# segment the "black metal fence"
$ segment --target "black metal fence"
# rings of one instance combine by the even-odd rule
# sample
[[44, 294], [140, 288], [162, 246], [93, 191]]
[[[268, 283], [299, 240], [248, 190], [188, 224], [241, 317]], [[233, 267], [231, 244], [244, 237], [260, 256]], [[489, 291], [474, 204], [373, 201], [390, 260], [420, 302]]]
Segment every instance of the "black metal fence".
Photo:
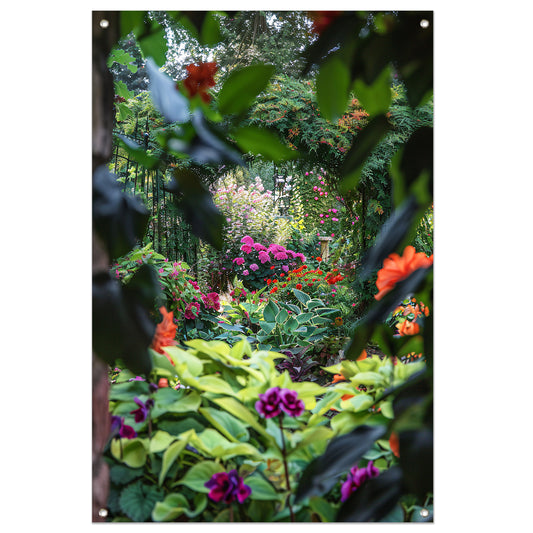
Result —
[[[110, 169], [117, 177], [118, 181], [122, 183], [124, 192], [140, 196], [151, 214], [146, 234], [143, 243], [152, 242], [154, 250], [173, 261], [184, 261], [195, 271], [198, 258], [199, 239], [191, 232], [189, 225], [183, 220], [173, 200], [173, 193], [165, 190], [164, 185], [170, 181], [172, 167], [152, 169], [147, 168], [130, 158], [128, 152], [117, 142], [116, 137]], [[146, 149], [154, 148], [149, 139], [149, 123], [147, 118], [142, 128], [137, 121], [133, 134], [128, 135], [118, 129], [114, 132], [127, 137]]]

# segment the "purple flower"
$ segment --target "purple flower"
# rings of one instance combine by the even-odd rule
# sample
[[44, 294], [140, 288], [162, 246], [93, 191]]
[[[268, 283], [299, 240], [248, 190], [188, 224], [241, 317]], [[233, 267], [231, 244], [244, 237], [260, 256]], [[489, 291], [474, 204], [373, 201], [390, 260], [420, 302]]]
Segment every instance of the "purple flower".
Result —
[[373, 461], [369, 461], [366, 467], [362, 468], [355, 467], [351, 468], [346, 480], [341, 487], [341, 503], [347, 500], [351, 493], [358, 489], [366, 480], [379, 476], [379, 469], [373, 465]]
[[222, 501], [227, 504], [232, 503], [236, 498], [239, 503], [243, 503], [246, 498], [251, 494], [251, 488], [243, 483], [243, 478], [238, 475], [237, 471], [233, 468], [229, 473], [223, 472], [213, 474], [210, 480], [203, 485], [211, 490], [208, 495], [213, 501], [218, 502]]
[[144, 404], [138, 397], [134, 397], [134, 401], [139, 407], [139, 408], [129, 413], [135, 415], [135, 422], [138, 423], [143, 422], [147, 418], [150, 409], [153, 405], [153, 399], [148, 399]]
[[140, 376], [136, 376], [135, 378], [131, 378], [128, 380], [129, 382], [136, 381], [145, 381], [145, 379]]
[[259, 268], [257, 264], [256, 263], [252, 263], [249, 268], [253, 271], [257, 271]]
[[279, 387], [272, 387], [262, 394], [259, 394], [259, 399], [254, 406], [260, 415], [266, 418], [271, 418], [276, 416], [281, 413], [280, 402], [280, 393], [281, 391]]
[[289, 389], [282, 389], [280, 395], [281, 402], [280, 407], [286, 414], [292, 417], [298, 417], [304, 412], [305, 408], [304, 404], [302, 400], [298, 398], [297, 392]]
[[282, 267], [281, 267], [284, 272], [288, 272], [289, 271], [289, 267], [286, 265], [282, 265]]
[[137, 436], [136, 431], [130, 426], [124, 424], [124, 418], [117, 416], [111, 416], [111, 426], [110, 431], [111, 435], [116, 435], [117, 433], [119, 437], [124, 438], [131, 439]]

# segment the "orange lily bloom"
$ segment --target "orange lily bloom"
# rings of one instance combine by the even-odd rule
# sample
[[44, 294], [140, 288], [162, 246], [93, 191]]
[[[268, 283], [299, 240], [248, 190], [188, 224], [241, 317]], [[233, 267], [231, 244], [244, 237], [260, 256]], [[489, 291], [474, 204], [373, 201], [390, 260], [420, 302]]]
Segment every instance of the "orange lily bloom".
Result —
[[433, 264], [433, 254], [429, 258], [422, 252], [417, 252], [413, 246], [408, 246], [404, 249], [403, 256], [393, 253], [386, 258], [383, 263], [383, 268], [378, 271], [378, 275], [376, 285], [379, 291], [375, 296], [375, 300], [380, 300], [386, 294], [393, 289], [397, 282], [401, 281], [407, 278], [411, 273], [420, 268], [427, 268]]
[[420, 325], [415, 322], [411, 322], [407, 320], [406, 320], [397, 326], [400, 336], [413, 335], [414, 335], [418, 334], [420, 330]]
[[160, 388], [169, 387], [168, 379], [166, 378], [160, 378], [158, 382], [158, 387]]
[[159, 310], [163, 317], [162, 321], [156, 326], [156, 330], [150, 347], [159, 353], [165, 355], [174, 366], [173, 360], [163, 351], [163, 347], [176, 345], [178, 344], [175, 338], [177, 326], [173, 321], [173, 312], [168, 312], [164, 306], [159, 309]]
[[398, 433], [392, 432], [389, 439], [389, 442], [391, 450], [396, 457], [399, 457], [399, 438], [397, 434]]
[[333, 383], [336, 383], [340, 381], [346, 381], [346, 378], [340, 374], [335, 374], [333, 377]]

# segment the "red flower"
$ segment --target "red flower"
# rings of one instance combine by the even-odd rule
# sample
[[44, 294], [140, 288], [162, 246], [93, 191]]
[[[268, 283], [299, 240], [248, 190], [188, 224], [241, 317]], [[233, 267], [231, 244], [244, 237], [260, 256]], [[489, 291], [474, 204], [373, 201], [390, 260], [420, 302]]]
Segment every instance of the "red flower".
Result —
[[404, 249], [403, 256], [400, 256], [396, 253], [392, 253], [384, 260], [382, 269], [378, 271], [378, 275], [376, 285], [379, 291], [375, 296], [375, 300], [380, 300], [382, 297], [393, 289], [396, 283], [407, 278], [411, 273], [420, 268], [427, 268], [433, 264], [433, 254], [429, 258], [422, 252], [417, 252], [413, 246], [408, 246]]
[[187, 77], [183, 82], [191, 97], [197, 94], [201, 96], [202, 100], [207, 103], [211, 100], [211, 96], [206, 92], [209, 87], [215, 86], [215, 82], [213, 76], [217, 72], [218, 68], [215, 62], [208, 62], [206, 63], [201, 63], [198, 65], [190, 64], [185, 67], [188, 73]]
[[150, 347], [161, 354], [167, 355], [167, 357], [172, 364], [174, 364], [173, 362], [165, 352], [162, 347], [177, 345], [175, 338], [177, 326], [173, 322], [173, 312], [167, 312], [166, 307], [161, 307], [159, 310], [163, 317], [162, 321], [156, 326], [156, 330]]
[[296, 285], [296, 289], [300, 290], [302, 289], [302, 285], [299, 283], [297, 284]]
[[276, 286], [275, 286], [268, 292], [273, 293], [274, 293], [278, 291], [278, 287]]
[[313, 21], [313, 31], [319, 35], [337, 18], [341, 15], [342, 11], [310, 11], [309, 14], [310, 17]]

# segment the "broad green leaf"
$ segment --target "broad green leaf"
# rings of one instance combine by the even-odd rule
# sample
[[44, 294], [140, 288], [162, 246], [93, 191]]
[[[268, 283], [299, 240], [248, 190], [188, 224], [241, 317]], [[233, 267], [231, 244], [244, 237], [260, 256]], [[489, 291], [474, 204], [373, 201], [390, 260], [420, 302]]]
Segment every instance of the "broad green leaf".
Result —
[[294, 332], [298, 326], [298, 322], [295, 318], [291, 316], [284, 325], [285, 332], [290, 333]]
[[282, 324], [283, 323], [288, 319], [289, 315], [286, 309], [281, 309], [277, 315], [276, 317], [276, 321], [278, 324]]
[[310, 320], [313, 316], [313, 313], [302, 313], [296, 316], [295, 317], [295, 318], [300, 325], [305, 323]]
[[120, 29], [122, 37], [126, 37], [129, 33], [133, 32], [134, 34], [138, 35], [144, 26], [144, 18], [147, 13], [146, 11], [120, 11]]
[[144, 471], [142, 468], [136, 469], [120, 464], [116, 464], [110, 467], [110, 478], [113, 483], [119, 485], [124, 485], [129, 483], [133, 480], [144, 475]]
[[293, 288], [292, 291], [295, 296], [302, 304], [306, 304], [311, 298], [310, 296], [303, 292], [297, 289]]
[[165, 351], [170, 355], [175, 364], [176, 372], [180, 376], [184, 373], [193, 376], [198, 376], [202, 373], [203, 367], [203, 362], [196, 356], [186, 351], [174, 346], [165, 347]]
[[182, 479], [177, 483], [180, 485], [184, 485], [197, 492], [208, 493], [210, 489], [205, 487], [205, 483], [208, 482], [215, 473], [224, 472], [224, 467], [220, 464], [213, 461], [203, 461], [196, 464], [190, 468]]
[[364, 394], [359, 394], [347, 400], [341, 401], [341, 408], [343, 408], [348, 405], [349, 405], [353, 408], [355, 412], [364, 411], [370, 408], [376, 402], [372, 396]]
[[126, 100], [132, 98], [135, 94], [134, 92], [129, 90], [124, 82], [119, 80], [114, 82], [115, 90], [115, 94], [126, 99]]
[[349, 80], [350, 76], [347, 65], [337, 56], [333, 55], [321, 65], [317, 78], [317, 99], [319, 108], [322, 115], [329, 121], [334, 122], [340, 118], [346, 110], [348, 102], [348, 98]]
[[244, 483], [250, 487], [252, 491], [250, 495], [250, 500], [280, 500], [283, 498], [283, 494], [277, 493], [274, 487], [266, 480], [258, 475], [252, 475], [244, 479]]
[[371, 385], [376, 386], [380, 385], [384, 383], [384, 376], [377, 372], [360, 372], [353, 376], [350, 380], [352, 384], [356, 387], [363, 385], [367, 386]]
[[196, 412], [201, 404], [201, 398], [198, 392], [193, 390], [189, 392], [183, 397], [177, 400], [173, 403], [166, 406], [166, 411], [174, 413], [183, 413]]
[[201, 408], [198, 410], [211, 424], [227, 438], [231, 441], [236, 443], [240, 442], [247, 442], [249, 438], [249, 434], [244, 424], [235, 417], [228, 413], [220, 410], [209, 407]]
[[162, 66], [165, 64], [166, 60], [167, 45], [165, 29], [155, 21], [152, 22], [149, 33], [145, 36], [138, 39], [138, 44], [145, 58], [153, 58], [156, 64]]
[[276, 317], [280, 310], [278, 306], [271, 300], [269, 300], [263, 311], [263, 316], [266, 322], [275, 323], [276, 321]]
[[182, 494], [176, 493], [171, 493], [165, 497], [165, 499], [161, 502], [157, 502], [152, 512], [152, 519], [156, 522], [169, 522], [173, 521], [184, 513], [186, 508], [188, 510], [188, 501]]
[[222, 37], [220, 31], [220, 27], [219, 20], [212, 12], [207, 12], [203, 21], [200, 34], [200, 42], [205, 45], [211, 47], [216, 45], [220, 41]]
[[158, 430], [152, 436], [149, 442], [149, 453], [157, 453], [162, 451], [166, 449], [176, 438], [176, 437], [164, 431]]
[[371, 85], [367, 85], [361, 78], [356, 79], [353, 86], [354, 93], [364, 109], [371, 116], [386, 113], [390, 106], [392, 100], [391, 79], [390, 66], [382, 71], [380, 75]]
[[152, 485], [146, 485], [140, 480], [123, 489], [119, 498], [120, 509], [134, 522], [143, 522], [148, 520], [151, 516], [152, 510], [157, 502], [163, 500], [165, 493]]
[[334, 505], [324, 499], [317, 496], [315, 496], [309, 499], [309, 505], [312, 511], [320, 517], [322, 522], [335, 522], [335, 518], [337, 509]]
[[124, 401], [132, 400], [136, 396], [145, 395], [149, 393], [149, 387], [147, 382], [134, 380], [130, 382], [112, 384], [110, 388], [109, 398], [112, 402], [117, 400]]
[[246, 355], [251, 358], [252, 353], [251, 344], [245, 339], [242, 339], [236, 343], [231, 349], [230, 353], [231, 357], [242, 361], [243, 356]]
[[292, 159], [298, 156], [298, 152], [291, 149], [283, 143], [277, 135], [273, 131], [255, 126], [244, 126], [235, 131], [232, 135], [240, 148], [245, 152], [249, 152], [255, 155], [260, 155], [267, 159], [275, 162], [283, 160]]
[[[137, 66], [129, 64], [135, 62], [135, 58], [123, 50], [119, 48], [114, 48], [111, 52], [108, 58], [107, 62], [107, 66], [110, 67], [112, 66], [114, 62], [127, 66], [134, 74], [137, 70]], [[133, 67], [136, 70], [132, 70]]]
[[232, 395], [236, 394], [231, 387], [227, 382], [220, 378], [216, 376], [203, 376], [197, 379], [198, 388], [205, 391], [210, 392]]
[[240, 113], [248, 109], [248, 108], [257, 95], [265, 89], [271, 76], [273, 75], [275, 68], [273, 65], [258, 64], [245, 67], [238, 70], [233, 70], [229, 75], [220, 91], [218, 98], [218, 108], [222, 114], [231, 114]]
[[165, 451], [163, 455], [162, 462], [161, 470], [159, 476], [159, 486], [163, 485], [162, 484], [168, 471], [185, 448], [194, 432], [192, 429], [190, 432], [187, 432], [185, 437], [181, 438], [169, 446]]
[[140, 438], [128, 439], [121, 438], [119, 439], [113, 439], [111, 443], [111, 453], [117, 460], [122, 462], [133, 468], [140, 468], [146, 463], [147, 452], [143, 442]]
[[276, 322], [270, 323], [272, 322], [259, 321], [259, 325], [262, 330], [268, 335], [269, 334], [274, 330], [276, 326]]

